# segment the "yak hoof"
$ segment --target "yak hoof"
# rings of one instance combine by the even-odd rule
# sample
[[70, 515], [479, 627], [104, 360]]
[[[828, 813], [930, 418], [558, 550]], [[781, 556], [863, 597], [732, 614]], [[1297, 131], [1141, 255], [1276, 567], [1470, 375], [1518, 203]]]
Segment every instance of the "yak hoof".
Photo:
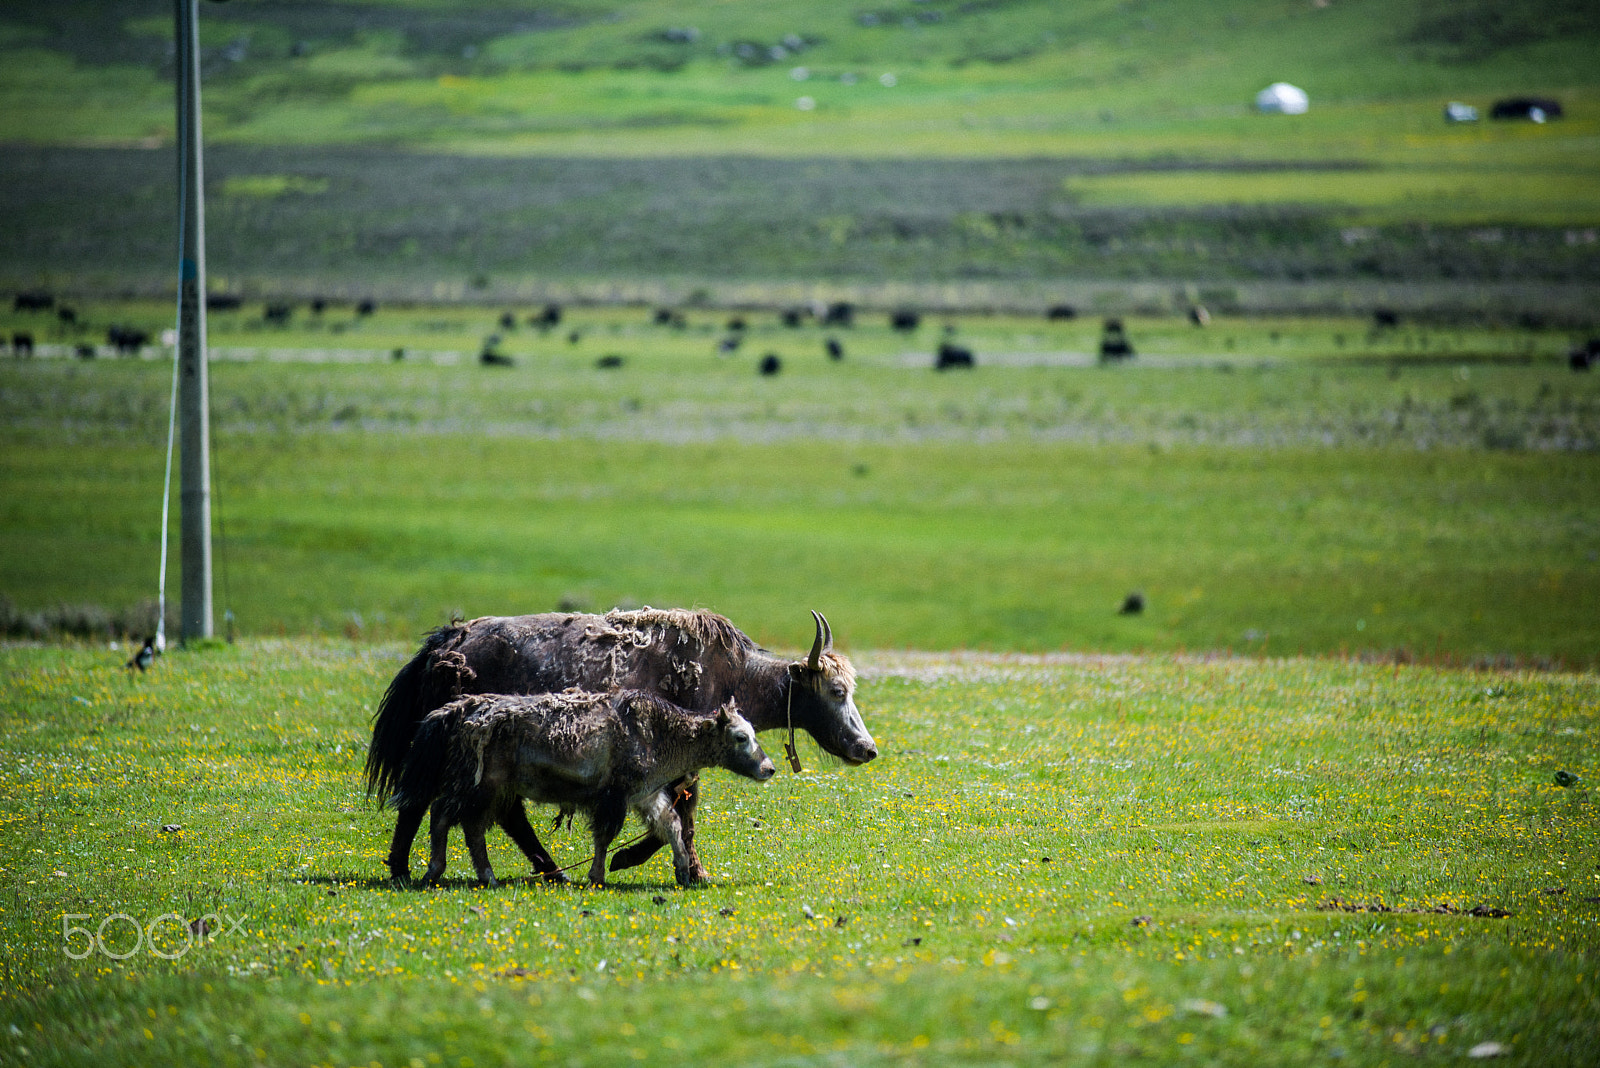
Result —
[[547, 883], [556, 884], [566, 884], [570, 882], [569, 877], [562, 871], [542, 873], [542, 880]]
[[479, 873], [479, 880], [481, 884], [487, 888], [492, 889], [497, 888], [499, 884], [491, 870]]
[[413, 882], [409, 871], [396, 872], [391, 873], [390, 883], [393, 888], [402, 890], [412, 888]]

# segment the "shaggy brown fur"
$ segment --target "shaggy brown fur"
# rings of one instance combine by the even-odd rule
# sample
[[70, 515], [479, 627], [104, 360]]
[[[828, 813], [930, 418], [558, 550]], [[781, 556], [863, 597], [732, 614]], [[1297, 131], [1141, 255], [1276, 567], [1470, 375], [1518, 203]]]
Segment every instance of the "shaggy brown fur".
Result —
[[[692, 711], [711, 712], [733, 697], [756, 731], [785, 728], [791, 713], [795, 728], [809, 733], [823, 749], [854, 765], [872, 760], [878, 752], [854, 705], [855, 672], [847, 659], [831, 649], [831, 634], [819, 616], [812, 655], [797, 662], [765, 652], [726, 619], [708, 611], [642, 609], [597, 615], [561, 613], [512, 617], [484, 617], [439, 628], [395, 677], [378, 708], [366, 765], [368, 789], [382, 801], [396, 788], [419, 723], [432, 711], [465, 694], [551, 694], [573, 687], [599, 692], [622, 687], [656, 693]], [[537, 838], [520, 805], [510, 805], [495, 816], [538, 870], [557, 880], [556, 865]], [[390, 854], [390, 872], [404, 879], [411, 836], [399, 834], [409, 820], [413, 836], [425, 812], [403, 807], [395, 844], [405, 851]], [[680, 785], [679, 817], [690, 858], [694, 857], [694, 811], [699, 788], [692, 778]], [[653, 841], [620, 852], [612, 863], [613, 871], [643, 862], [664, 843]]]
[[[604, 882], [606, 852], [632, 807], [656, 835], [672, 846], [676, 879], [687, 886], [696, 876], [666, 785], [711, 766], [720, 766], [762, 782], [772, 776], [774, 767], [756, 742], [754, 732], [731, 700], [714, 714], [692, 713], [652, 694], [631, 690], [601, 694], [572, 689], [540, 696], [480, 696], [461, 698], [430, 714], [423, 722], [393, 800], [402, 813], [431, 805], [431, 861], [423, 884], [435, 884], [444, 871], [449, 827], [461, 824], [480, 882], [497, 885], [487, 857], [484, 832], [499, 811], [528, 799], [588, 815], [596, 848], [588, 879], [599, 886]], [[401, 848], [403, 817], [397, 821], [395, 851]]]

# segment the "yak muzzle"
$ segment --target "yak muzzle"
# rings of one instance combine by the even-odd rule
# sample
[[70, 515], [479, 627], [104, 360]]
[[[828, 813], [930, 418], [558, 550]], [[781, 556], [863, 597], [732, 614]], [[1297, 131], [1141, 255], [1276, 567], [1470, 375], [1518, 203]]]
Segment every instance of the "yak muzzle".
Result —
[[775, 766], [770, 758], [762, 760], [753, 779], [759, 782], [764, 782], [772, 778], [775, 773]]
[[870, 762], [878, 756], [878, 749], [872, 741], [852, 743], [841, 757], [847, 763], [851, 765], [860, 765]]

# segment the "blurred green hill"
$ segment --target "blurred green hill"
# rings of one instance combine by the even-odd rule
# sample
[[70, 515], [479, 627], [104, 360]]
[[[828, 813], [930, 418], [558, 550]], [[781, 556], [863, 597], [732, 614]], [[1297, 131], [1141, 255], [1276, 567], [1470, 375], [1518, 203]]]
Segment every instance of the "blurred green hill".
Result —
[[[1420, 0], [903, 0], [883, 4], [569, 1], [545, 6], [448, 0], [368, 0], [341, 3], [237, 0], [202, 5], [208, 136], [215, 141], [261, 144], [376, 144], [493, 152], [848, 154], [1145, 154], [1176, 150], [1205, 156], [1326, 154], [1319, 142], [1346, 136], [1335, 151], [1358, 149], [1364, 132], [1435, 130], [1446, 98], [1485, 103], [1496, 94], [1537, 93], [1564, 97], [1582, 122], [1595, 95], [1600, 9], [1589, 3]], [[145, 0], [63, 0], [7, 7], [0, 29], [0, 140], [58, 144], [135, 143], [171, 137], [171, 5]], [[1314, 102], [1311, 118], [1238, 127], [1256, 90], [1279, 79], [1305, 87]]]
[[[1423, 0], [900, 0], [879, 4], [568, 1], [542, 6], [464, 0], [237, 0], [202, 4], [205, 130], [212, 147], [213, 245], [234, 270], [337, 277], [365, 267], [414, 279], [537, 276], [561, 269], [595, 276], [1005, 278], [1077, 277], [1592, 282], [1600, 278], [1600, 72], [1600, 8], [1592, 4]], [[0, 14], [0, 140], [14, 146], [0, 203], [0, 235], [25, 254], [0, 268], [16, 284], [84, 276], [126, 278], [169, 241], [163, 227], [172, 125], [171, 6], [152, 0], [68, 0], [7, 6]], [[1566, 112], [1560, 121], [1445, 123], [1442, 105], [1456, 99], [1483, 110], [1506, 95], [1554, 96]], [[1309, 115], [1257, 115], [1253, 94], [1282, 79], [1310, 93]], [[459, 165], [460, 182], [439, 175], [438, 156], [572, 161], [518, 178], [515, 168]], [[785, 173], [780, 160], [860, 162]], [[648, 160], [734, 160], [719, 166], [651, 165]], [[984, 161], [940, 182], [948, 160]], [[615, 250], [642, 247], [639, 258], [596, 250], [600, 232]]]

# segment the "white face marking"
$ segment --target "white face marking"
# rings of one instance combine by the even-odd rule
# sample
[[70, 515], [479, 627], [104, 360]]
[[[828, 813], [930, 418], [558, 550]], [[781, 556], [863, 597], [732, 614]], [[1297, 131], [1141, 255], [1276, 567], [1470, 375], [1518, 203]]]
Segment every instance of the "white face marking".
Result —
[[831, 713], [838, 725], [836, 739], [838, 744], [845, 747], [862, 744], [875, 749], [875, 743], [853, 701], [854, 684], [844, 676], [829, 672], [816, 674], [810, 684], [811, 688], [825, 708]]

